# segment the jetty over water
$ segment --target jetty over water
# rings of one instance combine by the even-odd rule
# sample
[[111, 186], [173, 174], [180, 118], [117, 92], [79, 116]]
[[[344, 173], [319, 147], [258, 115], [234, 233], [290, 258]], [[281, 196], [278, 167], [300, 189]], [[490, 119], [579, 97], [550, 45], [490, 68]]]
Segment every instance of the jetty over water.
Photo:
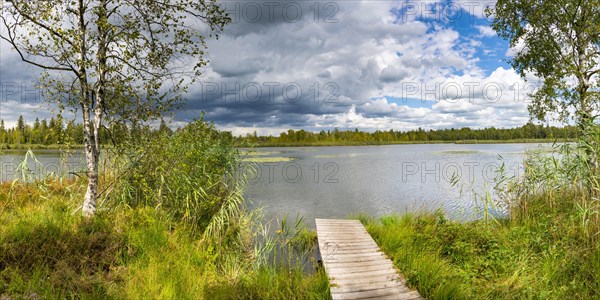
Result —
[[397, 271], [392, 262], [381, 250], [362, 224], [358, 220], [316, 219], [316, 224], [319, 248], [325, 270], [329, 278], [331, 295], [333, 300], [342, 299], [423, 299], [417, 291], [410, 290], [406, 285], [404, 279]]

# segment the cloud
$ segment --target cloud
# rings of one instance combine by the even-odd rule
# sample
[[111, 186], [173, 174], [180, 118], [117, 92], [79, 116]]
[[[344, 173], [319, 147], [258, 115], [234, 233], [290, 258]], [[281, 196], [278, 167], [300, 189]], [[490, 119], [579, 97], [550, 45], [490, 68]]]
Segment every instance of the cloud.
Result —
[[[315, 130], [339, 128], [370, 130], [385, 129], [405, 130], [418, 128], [477, 127], [510, 127], [522, 125], [528, 118], [526, 104], [518, 98], [524, 95], [523, 83], [514, 70], [500, 67], [487, 74], [479, 66], [478, 48], [486, 43], [481, 38], [495, 35], [490, 27], [468, 23], [469, 35], [441, 19], [429, 21], [417, 18], [400, 18], [401, 1], [340, 1], [336, 2], [272, 1], [221, 1], [233, 15], [234, 21], [218, 39], [207, 39], [209, 64], [203, 69], [203, 74], [185, 96], [189, 100], [185, 108], [176, 112], [174, 123], [180, 125], [198, 117], [204, 110], [206, 119], [215, 122], [219, 128], [238, 134], [257, 132], [261, 134], [276, 134], [289, 128]], [[2, 64], [2, 78], [29, 80], [36, 70], [27, 69], [2, 43], [0, 57]], [[456, 1], [462, 6], [463, 16], [477, 19], [483, 16], [482, 3], [468, 14], [469, 1]], [[15, 119], [16, 110], [2, 114]]]
[[489, 37], [496, 36], [496, 31], [490, 27], [489, 26], [477, 25], [475, 27], [479, 32], [481, 36], [485, 37]]

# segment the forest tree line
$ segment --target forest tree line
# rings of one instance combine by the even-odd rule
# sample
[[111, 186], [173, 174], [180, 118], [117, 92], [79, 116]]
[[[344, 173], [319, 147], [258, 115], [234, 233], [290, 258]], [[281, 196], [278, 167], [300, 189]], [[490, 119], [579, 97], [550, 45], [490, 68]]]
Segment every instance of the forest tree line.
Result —
[[503, 141], [533, 139], [575, 139], [578, 133], [576, 126], [569, 126], [561, 127], [538, 125], [529, 122], [523, 126], [515, 128], [500, 129], [492, 127], [480, 129], [471, 129], [467, 127], [459, 129], [453, 128], [449, 129], [427, 130], [420, 128], [416, 130], [403, 131], [391, 129], [387, 131], [378, 130], [373, 132], [367, 132], [356, 130], [323, 130], [317, 133], [303, 130], [290, 130], [283, 132], [278, 136], [259, 136], [255, 133], [238, 138], [250, 144], [266, 146], [288, 145], [351, 144], [382, 144], [420, 142], [430, 142], [482, 141]]
[[[0, 145], [61, 145], [65, 144], [76, 145], [80, 145], [84, 144], [83, 127], [81, 123], [77, 123], [73, 120], [69, 120], [65, 121], [60, 115], [53, 117], [49, 120], [36, 118], [32, 125], [27, 123], [22, 114], [18, 119], [16, 126], [10, 128], [6, 128], [4, 120], [0, 118]], [[173, 133], [168, 126], [163, 120], [157, 129], [151, 129], [151, 127], [134, 123], [129, 125], [119, 124], [110, 125], [110, 128], [103, 127], [100, 131], [101, 139], [107, 143], [113, 141], [117, 141], [126, 137], [140, 137], [153, 132], [162, 132]]]
[[[573, 139], [577, 137], [578, 131], [575, 126], [569, 126], [561, 127], [537, 125], [530, 122], [521, 127], [502, 129], [492, 127], [480, 129], [460, 128], [429, 130], [420, 129], [405, 131], [395, 130], [367, 132], [357, 130], [340, 130], [336, 128], [332, 130], [314, 132], [303, 130], [290, 130], [283, 132], [278, 136], [259, 136], [256, 132], [237, 138], [239, 144], [248, 144], [261, 146], [328, 144], [374, 144], [424, 142], [434, 141], [443, 142], [470, 141], [478, 140], [483, 141], [501, 141], [531, 139]], [[32, 125], [28, 124], [22, 115], [20, 116], [15, 127], [6, 129], [4, 120], [0, 119], [0, 144], [17, 145], [30, 144], [47, 145], [64, 144], [79, 145], [83, 144], [83, 128], [81, 124], [71, 120], [66, 121], [60, 116], [54, 117], [49, 120], [36, 118]], [[101, 130], [101, 138], [108, 143], [117, 141], [125, 137], [140, 137], [153, 133], [160, 132], [173, 133], [163, 119], [157, 128], [134, 123], [129, 125], [115, 124]]]

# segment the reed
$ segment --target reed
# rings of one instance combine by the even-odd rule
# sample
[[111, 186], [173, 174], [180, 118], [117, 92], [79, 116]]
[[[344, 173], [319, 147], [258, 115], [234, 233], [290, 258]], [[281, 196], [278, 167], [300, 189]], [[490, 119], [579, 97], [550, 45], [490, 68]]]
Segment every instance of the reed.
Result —
[[90, 298], [125, 299], [152, 298], [162, 299], [235, 298], [324, 299], [328, 297], [327, 278], [308, 257], [315, 244], [315, 235], [306, 230], [301, 218], [292, 226], [286, 221], [272, 224], [279, 234], [272, 235], [260, 210], [250, 211], [245, 208], [242, 196], [246, 173], [239, 174], [239, 157], [227, 136], [218, 132], [209, 124], [199, 121], [170, 136], [156, 136], [144, 141], [135, 141], [137, 146], [119, 145], [108, 150], [102, 165], [101, 198], [98, 214], [92, 219], [83, 218], [77, 212], [86, 187], [85, 175], [75, 176], [54, 174], [46, 176], [31, 176], [26, 167], [36, 160], [32, 153], [27, 153], [22, 164], [23, 175], [14, 181], [0, 183], [0, 298]]
[[[417, 215], [409, 214], [383, 217], [378, 220], [365, 216], [358, 216], [369, 232], [407, 278], [408, 284], [418, 289], [421, 294], [430, 299], [596, 299], [600, 297], [600, 232], [599, 171], [596, 162], [600, 155], [600, 136], [597, 126], [592, 137], [574, 144], [555, 144], [552, 152], [530, 152], [525, 162], [525, 173], [518, 177], [507, 177], [502, 167], [498, 170], [493, 196], [488, 187], [484, 193], [475, 193], [482, 218], [472, 222], [461, 222], [446, 219], [441, 212]], [[490, 213], [500, 207], [508, 212], [506, 217], [499, 218]], [[453, 183], [459, 186], [459, 180], [454, 178]]]

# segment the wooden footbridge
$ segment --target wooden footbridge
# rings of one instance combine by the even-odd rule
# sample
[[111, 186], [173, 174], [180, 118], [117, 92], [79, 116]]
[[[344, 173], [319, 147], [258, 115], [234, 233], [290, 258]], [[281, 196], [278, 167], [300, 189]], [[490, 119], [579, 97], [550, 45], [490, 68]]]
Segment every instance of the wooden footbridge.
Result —
[[417, 291], [410, 290], [405, 284], [403, 277], [398, 273], [390, 259], [385, 255], [360, 222], [356, 220], [316, 219], [316, 224], [319, 248], [325, 270], [329, 278], [331, 295], [333, 300], [342, 299], [423, 299]]

